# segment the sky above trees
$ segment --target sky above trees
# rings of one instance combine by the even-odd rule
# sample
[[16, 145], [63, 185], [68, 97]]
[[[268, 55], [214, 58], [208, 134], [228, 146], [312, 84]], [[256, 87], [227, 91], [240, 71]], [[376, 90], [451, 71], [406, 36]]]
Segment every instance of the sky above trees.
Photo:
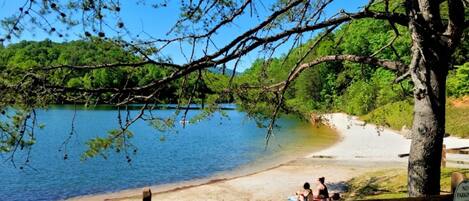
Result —
[[[119, 16], [107, 16], [107, 19], [113, 19], [101, 27], [108, 37], [121, 37], [127, 40], [131, 40], [138, 39], [147, 40], [151, 38], [163, 39], [176, 38], [175, 34], [167, 34], [177, 21], [180, 14], [180, 1], [150, 1], [131, 0], [127, 1], [121, 1], [122, 7]], [[218, 45], [222, 45], [231, 40], [243, 32], [257, 24], [263, 19], [271, 13], [270, 9], [275, 1], [267, 0], [269, 1], [254, 1], [255, 9], [256, 12], [248, 12], [236, 19], [234, 24], [221, 28], [212, 40]], [[18, 42], [22, 40], [31, 40], [38, 41], [46, 39], [50, 39], [57, 42], [76, 40], [84, 36], [84, 28], [80, 25], [72, 27], [69, 31], [56, 17], [51, 17], [48, 22], [59, 31], [51, 34], [37, 28], [29, 29], [33, 26], [28, 25], [19, 38], [14, 37], [8, 42], [4, 42], [4, 45]], [[330, 17], [343, 10], [347, 12], [353, 12], [357, 11], [369, 1], [366, 0], [338, 0], [333, 2], [326, 8], [324, 17]], [[21, 0], [0, 0], [0, 19], [4, 19], [19, 14], [19, 8], [26, 3]], [[186, 63], [187, 59], [180, 53], [182, 49], [190, 50], [190, 44], [186, 44], [178, 45], [174, 44], [165, 48], [166, 56], [170, 57], [174, 63], [179, 64]], [[237, 71], [243, 71], [251, 66], [254, 60], [258, 58], [260, 54], [254, 51], [242, 59]], [[286, 53], [291, 47], [293, 43], [293, 39], [291, 39], [277, 50], [274, 56], [279, 56]], [[128, 32], [122, 31], [116, 31], [116, 26], [117, 22], [123, 22], [125, 27]], [[310, 38], [304, 38], [303, 43], [313, 37], [317, 32], [313, 32]], [[4, 37], [4, 30], [1, 31], [0, 36]], [[62, 38], [58, 36], [60, 32], [64, 33]], [[203, 55], [202, 51], [195, 54]], [[229, 63], [228, 68], [234, 65]]]

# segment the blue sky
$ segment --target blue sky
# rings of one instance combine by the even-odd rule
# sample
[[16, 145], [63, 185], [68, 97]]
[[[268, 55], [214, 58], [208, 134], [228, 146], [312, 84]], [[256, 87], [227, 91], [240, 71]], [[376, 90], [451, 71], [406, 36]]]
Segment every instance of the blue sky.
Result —
[[[133, 36], [139, 35], [142, 39], [149, 35], [155, 38], [172, 38], [167, 33], [177, 20], [179, 13], [179, 0], [169, 0], [168, 6], [156, 9], [147, 4], [137, 4], [138, 0], [120, 0], [121, 4], [121, 8], [120, 17], [126, 28], [131, 31]], [[67, 36], [60, 39], [56, 34], [49, 34], [40, 30], [29, 31], [25, 30], [19, 38], [13, 38], [9, 43], [14, 43], [20, 40], [40, 40], [49, 39], [59, 42], [79, 39], [79, 35], [83, 35], [83, 28], [79, 26], [68, 30], [56, 20], [53, 17], [50, 21], [52, 25]], [[247, 29], [256, 25], [259, 21], [258, 19], [245, 14], [238, 19], [232, 24], [218, 31], [217, 36], [213, 38], [216, 44], [222, 45], [234, 38]], [[336, 0], [326, 8], [326, 16], [331, 16], [343, 9], [349, 12], [357, 11], [362, 6], [364, 6], [369, 0]], [[19, 8], [26, 0], [0, 0], [0, 18], [2, 19], [19, 13]], [[166, 48], [165, 55], [172, 58], [173, 62], [180, 64], [185, 63], [186, 59], [180, 52], [180, 45], [174, 45]], [[255, 51], [242, 58], [238, 71], [242, 71], [249, 67], [254, 60], [259, 57], [258, 53]], [[276, 52], [275, 56], [279, 56], [286, 53], [293, 43], [292, 42], [285, 44]], [[268, 10], [262, 6], [257, 6], [257, 11], [261, 17], [269, 14]], [[265, 5], [267, 7], [276, 1], [260, 1], [258, 0], [253, 2], [257, 5]], [[108, 28], [104, 27], [103, 29], [110, 37], [118, 35], [116, 32], [109, 32]], [[5, 37], [5, 29], [0, 29], [0, 37]], [[190, 49], [188, 45], [183, 45], [182, 48], [187, 53]], [[153, 3], [162, 1], [146, 1]], [[195, 54], [202, 55], [200, 51]], [[61, 0], [57, 2], [67, 2]], [[117, 19], [113, 22], [108, 23], [110, 24], [114, 23]]]

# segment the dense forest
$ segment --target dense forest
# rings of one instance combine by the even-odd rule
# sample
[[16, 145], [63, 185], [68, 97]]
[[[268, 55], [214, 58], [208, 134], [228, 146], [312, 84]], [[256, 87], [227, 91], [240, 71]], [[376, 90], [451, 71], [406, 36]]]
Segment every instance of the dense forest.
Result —
[[[287, 108], [293, 111], [307, 114], [312, 110], [328, 110], [332, 109], [356, 115], [366, 114], [377, 108], [394, 102], [405, 101], [409, 98], [412, 90], [412, 83], [408, 80], [398, 83], [393, 82], [399, 76], [391, 71], [378, 67], [345, 62], [346, 63], [331, 63], [321, 64], [316, 67], [303, 72], [287, 91], [286, 96]], [[343, 54], [371, 55], [389, 42], [394, 36], [391, 26], [372, 20], [361, 20], [344, 26], [333, 34], [329, 34], [304, 60], [305, 63], [323, 55]], [[258, 60], [240, 78], [241, 82], [250, 83], [262, 82], [277, 83], [285, 79], [297, 60], [309, 50], [310, 44], [321, 38], [319, 36], [294, 49], [288, 54], [279, 58], [275, 58], [268, 60]], [[469, 45], [466, 40], [461, 49], [457, 50], [455, 65], [448, 79], [448, 96], [459, 97], [468, 93], [469, 82], [468, 75], [469, 64], [467, 59], [469, 55]], [[399, 30], [402, 35], [396, 39], [394, 48], [399, 58], [393, 53], [391, 48], [383, 50], [377, 57], [385, 59], [399, 60], [409, 63], [410, 55], [410, 39], [404, 30]]]
[[[412, 95], [413, 85], [409, 78], [396, 83], [399, 75], [395, 72], [379, 67], [349, 62], [321, 64], [304, 72], [290, 85], [285, 94], [285, 107], [282, 108], [284, 112], [291, 112], [308, 119], [312, 110], [319, 113], [335, 111], [362, 116], [364, 120], [400, 130], [403, 125], [410, 129], [412, 123]], [[400, 35], [395, 39], [395, 35], [391, 26], [375, 20], [360, 20], [342, 26], [336, 31], [323, 38], [321, 34], [298, 47], [281, 57], [265, 60], [259, 59], [239, 79], [240, 83], [258, 84], [263, 86], [283, 81], [303, 55], [307, 54], [303, 62], [309, 62], [320, 56], [338, 54], [373, 55], [376, 51], [381, 51], [376, 57], [384, 59], [400, 60], [406, 63], [410, 63], [410, 50], [411, 42], [410, 37], [404, 28], [399, 30]], [[459, 98], [469, 94], [469, 42], [466, 39], [453, 56], [455, 60], [447, 81], [447, 97], [452, 98]], [[466, 108], [454, 108], [447, 104], [447, 115], [455, 118], [447, 118], [447, 132], [455, 135], [468, 137], [469, 124], [464, 123], [469, 112]], [[274, 98], [267, 95], [262, 98], [256, 97], [255, 104], [242, 104], [252, 110], [258, 112], [265, 112], [273, 110], [273, 105], [268, 102]], [[394, 40], [394, 47], [381, 50], [390, 40]], [[314, 50], [308, 49], [318, 40], [322, 40]], [[262, 94], [261, 90], [250, 94]]]
[[[364, 120], [398, 129], [405, 125], [409, 129], [412, 124], [412, 91], [413, 85], [409, 78], [396, 83], [399, 75], [395, 72], [379, 67], [348, 62], [341, 63], [324, 63], [303, 72], [286, 91], [284, 112], [295, 113], [302, 117], [309, 119], [312, 110], [319, 113], [333, 111], [344, 112], [355, 115], [363, 115]], [[385, 59], [399, 60], [409, 64], [411, 43], [408, 32], [404, 29], [398, 31], [402, 34], [394, 40], [394, 48], [379, 50], [395, 37], [391, 26], [375, 20], [359, 20], [343, 26], [338, 30], [321, 39], [321, 34], [298, 47], [281, 57], [267, 60], [258, 59], [240, 78], [240, 82], [263, 86], [280, 82], [286, 78], [299, 59], [306, 53], [308, 54], [303, 62], [308, 62], [325, 55], [342, 54], [371, 55], [375, 52], [381, 51], [377, 57]], [[447, 81], [447, 97], [452, 98], [459, 98], [469, 94], [469, 43], [466, 39], [454, 55], [455, 61]], [[453, 108], [448, 104], [447, 121], [447, 132], [454, 135], [467, 137], [469, 127], [460, 117], [469, 115], [469, 110], [462, 108]], [[272, 110], [274, 106], [268, 102], [273, 99], [266, 94], [263, 104], [258, 101], [254, 104], [242, 104], [252, 110], [258, 112], [267, 112]], [[323, 40], [313, 51], [309, 49], [316, 40]], [[257, 92], [249, 92], [257, 97]]]
[[[139, 57], [131, 47], [125, 47], [112, 40], [106, 40], [99, 38], [90, 38], [86, 40], [81, 40], [59, 43], [48, 40], [38, 42], [32, 41], [24, 41], [4, 47], [0, 47], [0, 69], [8, 79], [0, 80], [5, 85], [16, 80], [21, 79], [31, 71], [42, 71], [39, 66], [78, 66], [103, 63], [112, 64], [121, 62], [130, 63], [139, 61]], [[55, 85], [62, 85], [65, 87], [77, 87], [85, 89], [110, 88], [117, 88], [139, 86], [147, 84], [156, 79], [159, 79], [168, 75], [170, 71], [164, 67], [149, 64], [137, 67], [127, 66], [111, 68], [81, 69], [70, 69], [64, 68], [46, 76], [55, 80]], [[193, 102], [196, 103], [208, 98], [209, 94], [214, 94], [214, 90], [220, 88], [219, 83], [226, 79], [221, 73], [214, 70], [205, 70], [200, 74], [205, 79], [197, 79], [197, 75], [188, 75], [183, 84], [182, 81], [176, 81], [164, 87], [159, 97], [155, 100], [151, 100], [152, 103], [178, 103], [178, 101], [187, 101], [188, 97], [184, 96], [180, 96], [182, 90], [193, 90], [195, 93]], [[112, 93], [97, 93], [90, 96], [76, 93], [76, 96], [65, 96], [43, 97], [44, 99], [49, 98], [53, 98], [52, 102], [57, 104], [72, 103], [90, 104], [109, 103], [100, 100], [112, 100]], [[232, 102], [230, 97], [225, 97], [219, 102]], [[42, 73], [49, 73], [45, 69]], [[14, 97], [11, 97], [13, 103]]]

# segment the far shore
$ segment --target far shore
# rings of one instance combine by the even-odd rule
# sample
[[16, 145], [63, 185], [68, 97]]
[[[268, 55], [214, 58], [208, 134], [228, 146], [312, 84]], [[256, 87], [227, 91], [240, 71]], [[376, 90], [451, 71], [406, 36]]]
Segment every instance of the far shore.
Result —
[[[398, 154], [408, 153], [410, 146], [410, 141], [395, 131], [388, 129], [381, 129], [374, 125], [365, 123], [352, 116], [341, 113], [324, 114], [328, 125], [336, 130], [340, 136], [339, 142], [330, 147], [304, 156], [271, 166], [259, 171], [225, 177], [221, 175], [211, 178], [149, 187], [152, 191], [155, 200], [266, 200], [285, 200], [301, 187], [305, 181], [312, 182], [319, 177], [324, 176], [331, 192], [344, 192], [346, 188], [345, 182], [352, 178], [371, 171], [393, 168], [407, 168], [407, 158], [399, 158]], [[141, 200], [142, 188], [137, 188], [111, 193], [82, 196], [69, 199], [85, 201], [92, 200]], [[447, 148], [453, 148], [467, 146], [469, 139], [462, 139], [450, 137], [444, 139]], [[455, 157], [451, 154], [447, 154], [448, 160]]]

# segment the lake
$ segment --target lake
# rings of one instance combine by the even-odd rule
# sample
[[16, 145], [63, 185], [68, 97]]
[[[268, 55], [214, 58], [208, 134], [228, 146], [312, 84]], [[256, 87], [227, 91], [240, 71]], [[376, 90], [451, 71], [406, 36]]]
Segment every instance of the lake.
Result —
[[[63, 152], [59, 151], [63, 142], [69, 134], [74, 113], [73, 106], [56, 106], [46, 110], [37, 111], [38, 121], [46, 126], [36, 131], [37, 141], [31, 153], [30, 168], [21, 169], [15, 168], [8, 162], [0, 162], [0, 200], [59, 200], [81, 195], [101, 193], [153, 185], [166, 184], [210, 177], [219, 174], [244, 169], [252, 170], [262, 165], [278, 163], [280, 158], [296, 157], [330, 145], [336, 140], [336, 136], [328, 129], [318, 129], [292, 118], [282, 118], [278, 120], [279, 127], [275, 132], [275, 136], [265, 151], [265, 139], [266, 129], [257, 127], [255, 121], [247, 117], [245, 113], [235, 110], [224, 110], [228, 117], [224, 117], [218, 113], [196, 124], [189, 124], [184, 128], [178, 123], [174, 129], [163, 132], [157, 130], [144, 121], [138, 121], [129, 129], [136, 135], [130, 140], [138, 149], [135, 155], [131, 153], [132, 162], [128, 164], [124, 154], [111, 151], [107, 159], [99, 157], [81, 161], [80, 156], [86, 149], [86, 141], [97, 136], [104, 136], [108, 130], [117, 128], [117, 110], [111, 107], [98, 107], [91, 110], [78, 108], [76, 112], [75, 131], [67, 146], [68, 159], [64, 161]], [[158, 110], [152, 113], [163, 118], [174, 114], [174, 110]], [[189, 118], [201, 111], [189, 110]], [[138, 110], [132, 110], [131, 114], [136, 114]]]

